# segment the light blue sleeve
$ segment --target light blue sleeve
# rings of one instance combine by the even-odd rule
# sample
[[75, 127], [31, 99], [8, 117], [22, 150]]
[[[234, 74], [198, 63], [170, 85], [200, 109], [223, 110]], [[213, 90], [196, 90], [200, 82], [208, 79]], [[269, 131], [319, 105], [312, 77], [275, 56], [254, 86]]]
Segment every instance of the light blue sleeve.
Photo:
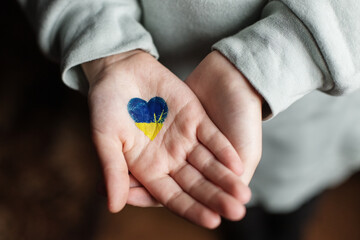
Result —
[[157, 58], [158, 54], [150, 35], [139, 22], [141, 17], [141, 8], [136, 0], [18, 0], [28, 16], [37, 33], [39, 43], [43, 52], [50, 57], [60, 62], [63, 81], [70, 87], [85, 92], [88, 90], [87, 82], [81, 68], [80, 64], [89, 61], [103, 57], [135, 49], [141, 49], [148, 52]]
[[281, 1], [270, 1], [263, 10], [261, 20], [234, 35], [219, 41], [213, 47], [229, 59], [248, 79], [257, 91], [263, 96], [267, 103], [264, 109], [264, 114], [268, 117], [274, 116], [305, 95], [315, 90], [319, 90], [332, 95], [341, 95], [359, 89], [360, 82], [360, 0], [283, 0]]

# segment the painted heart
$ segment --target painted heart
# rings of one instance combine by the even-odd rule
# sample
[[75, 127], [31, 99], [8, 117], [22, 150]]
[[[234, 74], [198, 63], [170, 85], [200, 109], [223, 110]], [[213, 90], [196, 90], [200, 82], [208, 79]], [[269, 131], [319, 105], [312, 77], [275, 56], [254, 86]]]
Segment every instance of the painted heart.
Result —
[[145, 100], [138, 98], [134, 98], [129, 101], [128, 106], [128, 111], [130, 115], [135, 122], [136, 126], [148, 137], [152, 140], [155, 138], [161, 129], [164, 121], [167, 116], [168, 112], [168, 108], [166, 103], [164, 99], [160, 97], [155, 97], [146, 102]]

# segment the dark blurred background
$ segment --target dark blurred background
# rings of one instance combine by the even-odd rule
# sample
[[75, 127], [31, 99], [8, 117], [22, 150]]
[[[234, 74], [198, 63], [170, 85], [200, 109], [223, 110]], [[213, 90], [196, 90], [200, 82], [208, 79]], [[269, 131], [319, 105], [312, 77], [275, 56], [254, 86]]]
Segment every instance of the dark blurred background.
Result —
[[[160, 208], [146, 209], [127, 207], [118, 214], [109, 214], [106, 209], [106, 200], [97, 193], [97, 187], [101, 181], [101, 172], [93, 146], [90, 139], [90, 130], [86, 98], [78, 93], [67, 88], [61, 81], [58, 65], [47, 60], [41, 53], [36, 43], [36, 38], [20, 8], [15, 1], [4, 1], [0, 9], [0, 24], [1, 28], [0, 49], [0, 203], [0, 240], [51, 239], [89, 239], [102, 240], [115, 239], [156, 239], [219, 240], [217, 232], [202, 229], [187, 222]], [[340, 239], [353, 240], [360, 240], [360, 177], [358, 173], [342, 185], [324, 193], [320, 200], [319, 207], [307, 227], [304, 240], [336, 240]]]

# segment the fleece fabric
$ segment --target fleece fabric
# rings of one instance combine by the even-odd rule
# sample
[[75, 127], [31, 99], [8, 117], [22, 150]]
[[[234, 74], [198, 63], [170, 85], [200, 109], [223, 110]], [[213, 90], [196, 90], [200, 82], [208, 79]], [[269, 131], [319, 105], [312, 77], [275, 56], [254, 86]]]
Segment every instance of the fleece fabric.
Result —
[[60, 62], [64, 83], [70, 87], [86, 93], [88, 86], [80, 66], [84, 62], [135, 49], [142, 49], [150, 53], [181, 78], [184, 79], [211, 50], [218, 50], [232, 62], [245, 76], [266, 101], [263, 111], [264, 117], [271, 120], [263, 123], [263, 157], [251, 183], [253, 194], [252, 204], [259, 204], [274, 212], [285, 212], [294, 210], [305, 201], [327, 188], [338, 184], [360, 167], [360, 95], [358, 91], [360, 83], [360, 0], [280, 0], [276, 1], [254, 0], [138, 0], [19, 0], [37, 32], [40, 46], [46, 55]]

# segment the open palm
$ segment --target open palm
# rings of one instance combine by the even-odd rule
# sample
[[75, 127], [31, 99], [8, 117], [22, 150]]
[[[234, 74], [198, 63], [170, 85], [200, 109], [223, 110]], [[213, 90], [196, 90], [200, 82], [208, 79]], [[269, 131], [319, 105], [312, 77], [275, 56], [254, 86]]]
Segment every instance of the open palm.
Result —
[[[237, 220], [243, 217], [245, 210], [243, 204], [249, 200], [250, 196], [249, 190], [235, 173], [240, 174], [242, 169], [238, 155], [230, 143], [209, 119], [197, 98], [187, 86], [151, 56], [143, 51], [136, 51], [126, 54], [88, 63], [82, 66], [90, 82], [89, 102], [93, 131], [93, 136], [103, 168], [106, 182], [109, 201], [109, 209], [114, 212], [119, 211], [130, 198], [136, 205], [137, 196], [144, 196], [144, 192], [148, 193], [160, 203], [176, 213], [196, 223], [209, 228], [216, 227], [220, 222], [220, 215], [232, 220]], [[163, 120], [162, 127], [153, 140], [144, 134], [135, 123], [128, 110], [129, 101], [134, 98], [144, 99], [148, 101], [154, 97], [160, 97], [166, 101], [168, 110], [166, 117], [160, 116], [154, 116], [156, 121]], [[129, 170], [143, 187], [129, 188]]]

